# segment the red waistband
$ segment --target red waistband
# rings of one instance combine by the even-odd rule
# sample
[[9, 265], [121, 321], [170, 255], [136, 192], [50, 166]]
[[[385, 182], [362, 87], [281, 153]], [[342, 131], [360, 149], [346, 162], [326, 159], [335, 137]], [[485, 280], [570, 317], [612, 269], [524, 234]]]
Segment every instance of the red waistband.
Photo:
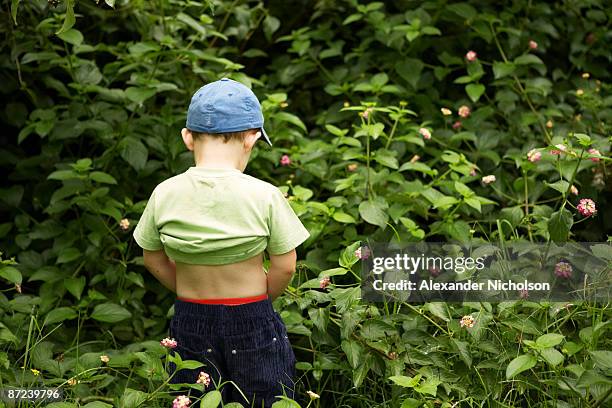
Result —
[[233, 298], [226, 298], [204, 299], [197, 299], [189, 298], [177, 297], [178, 300], [195, 303], [206, 304], [211, 304], [234, 305], [238, 305], [260, 301], [268, 298], [268, 294], [264, 294], [260, 295], [247, 297]]

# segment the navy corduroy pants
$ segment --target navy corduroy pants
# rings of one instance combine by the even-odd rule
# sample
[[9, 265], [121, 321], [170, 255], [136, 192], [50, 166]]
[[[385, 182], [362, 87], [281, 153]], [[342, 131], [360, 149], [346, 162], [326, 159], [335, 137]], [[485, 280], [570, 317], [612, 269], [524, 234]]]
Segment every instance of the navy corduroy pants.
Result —
[[[268, 408], [277, 400], [276, 396], [283, 395], [294, 399], [295, 383], [295, 367], [296, 359], [287, 335], [287, 331], [278, 313], [273, 309], [271, 301], [268, 297], [264, 300], [238, 305], [204, 304], [175, 299], [174, 314], [170, 324], [170, 336], [177, 341], [177, 346], [170, 353], [178, 353], [182, 360], [195, 360], [204, 364], [201, 368], [176, 370], [176, 366], [172, 363], [168, 364], [169, 374], [175, 373], [169, 383], [175, 384], [184, 383], [195, 384], [201, 370], [210, 375], [211, 383], [206, 388], [201, 384], [197, 384], [204, 393], [214, 389], [220, 384], [227, 381], [234, 382], [224, 384], [220, 389], [224, 403], [237, 401], [246, 407]], [[185, 388], [183, 392], [172, 392], [176, 395], [189, 393], [191, 397], [199, 398], [204, 394], [193, 388]], [[191, 407], [198, 408], [200, 403], [192, 403]]]

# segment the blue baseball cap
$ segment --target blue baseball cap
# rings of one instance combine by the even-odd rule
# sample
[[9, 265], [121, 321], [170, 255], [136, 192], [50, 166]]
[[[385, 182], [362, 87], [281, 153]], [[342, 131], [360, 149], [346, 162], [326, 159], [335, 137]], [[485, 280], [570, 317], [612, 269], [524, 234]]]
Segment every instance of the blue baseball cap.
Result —
[[259, 101], [251, 89], [239, 82], [228, 78], [223, 78], [205, 85], [196, 91], [191, 100], [188, 110], [186, 124], [186, 128], [192, 131], [207, 133], [214, 133], [235, 132], [259, 127], [265, 140], [272, 147], [271, 142], [263, 127], [264, 119]]

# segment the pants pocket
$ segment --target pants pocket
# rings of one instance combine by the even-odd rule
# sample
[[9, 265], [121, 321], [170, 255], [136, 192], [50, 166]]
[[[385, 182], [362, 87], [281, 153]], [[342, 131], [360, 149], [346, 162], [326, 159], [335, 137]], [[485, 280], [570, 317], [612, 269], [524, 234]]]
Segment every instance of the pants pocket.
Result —
[[191, 360], [201, 363], [202, 366], [194, 368], [183, 368], [177, 371], [175, 363], [168, 363], [168, 370], [169, 374], [176, 372], [170, 382], [173, 384], [181, 383], [196, 384], [199, 377], [200, 372], [204, 372], [210, 376], [210, 383], [206, 388], [204, 384], [197, 384], [204, 390], [214, 389], [214, 383], [218, 383], [223, 374], [223, 368], [220, 364], [220, 352], [207, 337], [207, 336], [192, 332], [185, 328], [178, 325], [176, 321], [172, 321], [170, 325], [170, 335], [177, 341], [177, 346], [169, 352], [174, 355], [178, 354], [182, 361]]
[[[275, 401], [277, 395], [283, 395], [292, 396], [294, 388], [294, 359], [288, 340], [280, 329], [275, 317], [268, 317], [262, 323], [261, 328], [253, 333], [246, 333], [242, 335], [227, 337], [225, 347], [226, 359], [231, 377], [247, 398], [249, 405], [261, 406], [262, 401], [267, 408]], [[236, 389], [234, 400], [245, 404], [246, 402]]]

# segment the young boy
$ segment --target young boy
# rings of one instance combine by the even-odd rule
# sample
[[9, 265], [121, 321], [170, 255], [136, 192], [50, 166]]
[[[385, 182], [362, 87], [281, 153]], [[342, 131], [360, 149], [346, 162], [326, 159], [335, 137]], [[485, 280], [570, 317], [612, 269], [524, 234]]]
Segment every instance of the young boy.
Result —
[[[273, 310], [271, 302], [282, 293], [290, 281], [296, 265], [296, 247], [310, 236], [279, 189], [271, 184], [243, 173], [255, 143], [262, 135], [268, 144], [272, 144], [264, 129], [260, 103], [249, 88], [233, 80], [224, 78], [201, 87], [192, 97], [182, 138], [187, 148], [194, 152], [195, 166], [160, 183], [153, 191], [134, 233], [135, 240], [143, 249], [145, 266], [161, 283], [177, 294], [169, 334], [177, 341], [175, 351], [183, 358], [201, 361], [205, 366], [194, 370], [178, 370], [172, 379], [171, 383], [207, 383], [207, 373], [212, 381], [203, 389], [208, 392], [221, 382], [231, 381], [222, 387], [223, 402], [237, 401], [246, 406], [270, 407], [277, 395], [286, 395], [294, 399], [295, 357], [288, 339], [286, 329], [278, 313]], [[263, 267], [263, 250], [269, 254], [270, 267], [266, 274]]]

